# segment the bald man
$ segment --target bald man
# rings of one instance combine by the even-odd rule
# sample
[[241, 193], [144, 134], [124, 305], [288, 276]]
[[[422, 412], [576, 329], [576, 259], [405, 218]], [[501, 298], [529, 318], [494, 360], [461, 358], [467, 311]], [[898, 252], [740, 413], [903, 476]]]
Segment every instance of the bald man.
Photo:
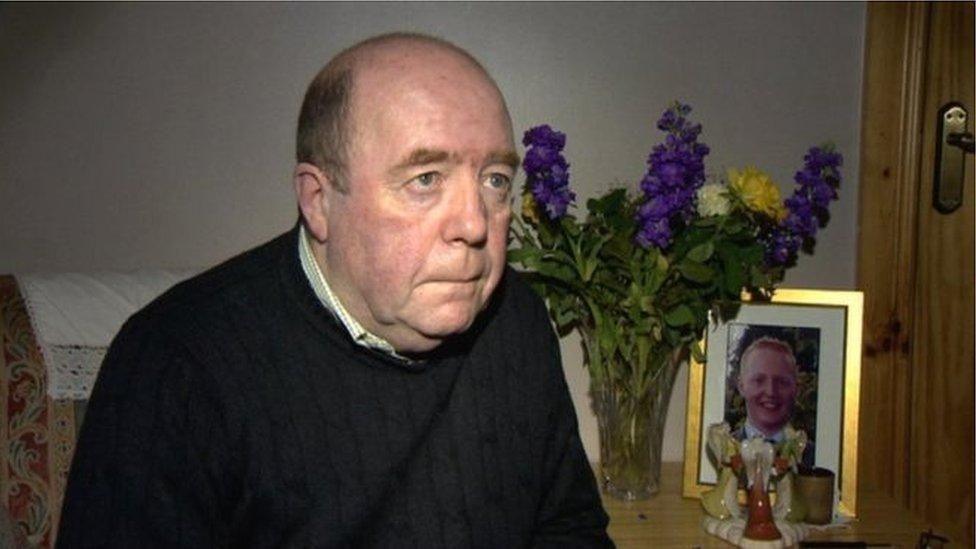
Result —
[[561, 368], [558, 346], [542, 301], [504, 264], [513, 183], [518, 163], [509, 114], [496, 84], [472, 56], [450, 43], [424, 36], [396, 34], [373, 38], [344, 51], [327, 64], [309, 86], [299, 116], [294, 187], [301, 216], [293, 230], [176, 287], [130, 319], [113, 342], [93, 393], [70, 474], [58, 540], [61, 547], [442, 547], [611, 546], [595, 481], [579, 439], [576, 419]]

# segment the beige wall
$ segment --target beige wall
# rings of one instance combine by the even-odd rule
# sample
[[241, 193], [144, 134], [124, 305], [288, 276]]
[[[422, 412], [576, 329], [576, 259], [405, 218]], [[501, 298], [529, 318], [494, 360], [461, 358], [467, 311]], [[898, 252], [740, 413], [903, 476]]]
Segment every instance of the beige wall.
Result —
[[[786, 191], [808, 145], [832, 138], [845, 155], [847, 180], [814, 257], [805, 257], [787, 279], [787, 284], [847, 289], [854, 284], [859, 115], [864, 7], [854, 3], [518, 4], [378, 4], [7, 4], [0, 4], [0, 272], [207, 266], [289, 228], [296, 216], [289, 184], [295, 119], [304, 86], [320, 65], [339, 49], [363, 37], [390, 30], [415, 30], [441, 35], [470, 49], [493, 73], [507, 96], [517, 132], [546, 121], [568, 133], [574, 187], [583, 201], [614, 182], [634, 182], [641, 176], [649, 149], [661, 136], [652, 126], [661, 110], [675, 98], [691, 103], [705, 128], [702, 140], [713, 147], [707, 166], [715, 172], [730, 164], [754, 163], [768, 170]], [[586, 379], [576, 338], [562, 342], [566, 369], [580, 414], [584, 442], [591, 457], [596, 458], [596, 426], [586, 402]], [[684, 373], [672, 399], [664, 458], [682, 458]]]

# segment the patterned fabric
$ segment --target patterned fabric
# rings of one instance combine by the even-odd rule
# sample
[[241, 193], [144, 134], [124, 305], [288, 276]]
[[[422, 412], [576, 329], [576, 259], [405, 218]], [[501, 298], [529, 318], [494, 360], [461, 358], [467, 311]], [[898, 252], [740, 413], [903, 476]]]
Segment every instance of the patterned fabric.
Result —
[[7, 510], [18, 531], [33, 545], [40, 547], [53, 547], [67, 476], [75, 443], [75, 407], [72, 401], [53, 400], [48, 397], [45, 367], [18, 286], [12, 276], [0, 276], [0, 412], [0, 501]]
[[195, 270], [141, 269], [123, 272], [103, 271], [79, 272], [42, 272], [15, 274], [16, 282], [33, 327], [33, 337], [39, 347], [47, 373], [47, 394], [55, 399], [87, 399], [93, 387], [105, 353], [115, 335], [129, 317], [175, 284], [195, 274]]

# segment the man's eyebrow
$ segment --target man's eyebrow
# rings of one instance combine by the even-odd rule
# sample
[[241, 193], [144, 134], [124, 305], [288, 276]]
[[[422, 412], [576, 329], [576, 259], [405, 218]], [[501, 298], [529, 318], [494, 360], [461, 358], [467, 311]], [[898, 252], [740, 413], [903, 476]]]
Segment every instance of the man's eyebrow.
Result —
[[[446, 150], [421, 148], [413, 151], [403, 160], [393, 167], [394, 170], [401, 170], [413, 167], [448, 161], [457, 158]], [[520, 158], [518, 154], [510, 150], [505, 151], [498, 151], [490, 153], [487, 158], [487, 164], [500, 164], [508, 166], [513, 170], [516, 170], [520, 164]]]
[[501, 164], [509, 166], [513, 171], [517, 169], [520, 164], [520, 159], [518, 154], [513, 151], [498, 151], [490, 154], [488, 158], [488, 164]]
[[413, 150], [404, 160], [403, 160], [396, 165], [393, 169], [398, 170], [435, 163], [443, 162], [451, 158], [451, 154], [446, 151], [423, 148]]

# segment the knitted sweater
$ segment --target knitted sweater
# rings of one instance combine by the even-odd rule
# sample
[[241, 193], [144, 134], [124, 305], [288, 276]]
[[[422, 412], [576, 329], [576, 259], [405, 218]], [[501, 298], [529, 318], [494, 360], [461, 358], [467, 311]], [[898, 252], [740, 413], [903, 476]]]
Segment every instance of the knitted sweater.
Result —
[[488, 307], [467, 333], [444, 344], [423, 361], [407, 363], [357, 345], [315, 297], [296, 257], [297, 230], [293, 230], [172, 289], [128, 320], [113, 342], [93, 392], [69, 478], [58, 537], [59, 547], [442, 547], [613, 546], [604, 532], [608, 521], [578, 436], [576, 419], [561, 368], [557, 342], [542, 303], [513, 270], [507, 270]]

